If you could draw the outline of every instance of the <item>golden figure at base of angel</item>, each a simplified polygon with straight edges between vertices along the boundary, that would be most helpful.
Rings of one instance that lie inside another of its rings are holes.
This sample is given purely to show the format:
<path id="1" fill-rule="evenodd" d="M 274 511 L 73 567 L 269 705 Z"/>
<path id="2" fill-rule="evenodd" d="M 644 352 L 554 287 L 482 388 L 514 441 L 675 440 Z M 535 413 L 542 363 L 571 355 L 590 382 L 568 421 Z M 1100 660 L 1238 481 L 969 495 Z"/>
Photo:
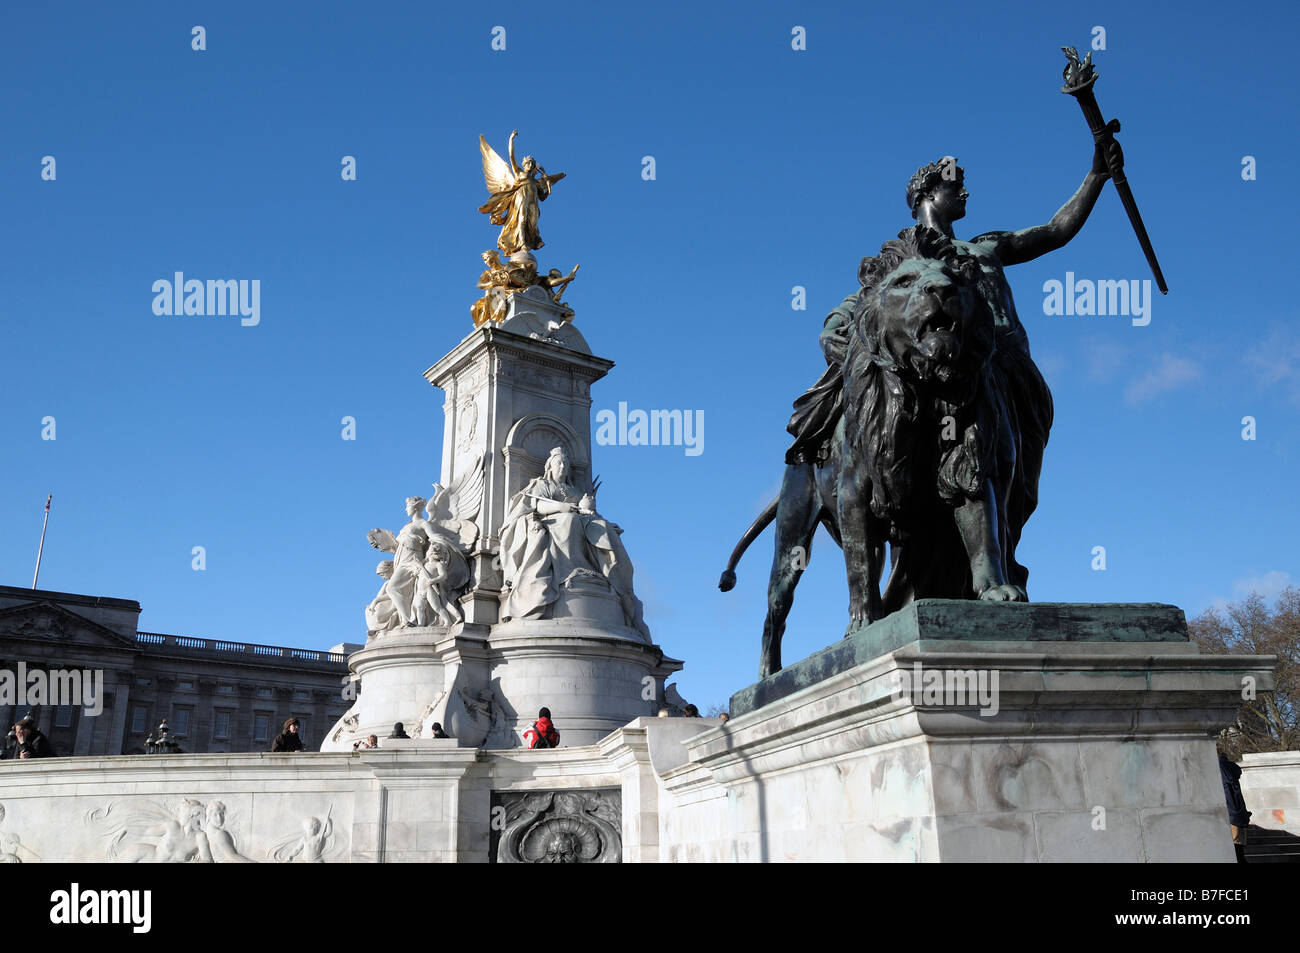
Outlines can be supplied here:
<path id="1" fill-rule="evenodd" d="M 507 319 L 510 296 L 535 285 L 544 289 L 554 303 L 565 310 L 572 317 L 572 308 L 560 298 L 564 290 L 576 277 L 580 265 L 576 265 L 567 276 L 554 267 L 544 275 L 539 274 L 535 257 L 528 251 L 516 252 L 503 262 L 497 250 L 489 250 L 481 255 L 486 266 L 477 283 L 477 287 L 484 290 L 484 296 L 474 301 L 470 307 L 475 328 L 491 322 L 500 324 Z"/>
<path id="2" fill-rule="evenodd" d="M 484 296 L 474 302 L 471 307 L 471 313 L 476 329 L 489 321 L 502 323 L 506 318 L 510 294 L 528 286 L 516 282 L 495 249 L 483 252 L 482 257 L 486 268 L 481 275 L 476 286 L 485 291 Z"/>
<path id="3" fill-rule="evenodd" d="M 568 306 L 560 299 L 566 287 L 575 279 L 581 264 L 575 266 L 566 277 L 559 269 L 554 268 L 550 269 L 547 275 L 539 280 L 548 290 L 555 304 L 568 308 Z"/>

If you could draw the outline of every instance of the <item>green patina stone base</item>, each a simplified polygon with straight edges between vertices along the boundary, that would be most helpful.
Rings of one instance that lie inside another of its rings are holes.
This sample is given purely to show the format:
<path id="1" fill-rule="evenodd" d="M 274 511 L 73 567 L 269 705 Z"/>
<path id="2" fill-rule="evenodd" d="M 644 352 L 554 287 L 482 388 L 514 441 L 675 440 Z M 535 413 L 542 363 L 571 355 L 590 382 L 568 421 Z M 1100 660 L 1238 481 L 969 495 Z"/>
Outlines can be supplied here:
<path id="1" fill-rule="evenodd" d="M 884 619 L 857 628 L 840 641 L 731 696 L 730 711 L 733 718 L 919 640 L 939 642 L 1049 642 L 1098 643 L 1187 642 L 1189 638 L 1184 612 L 1176 606 L 1156 603 L 1077 604 L 1073 603 L 999 603 L 968 600 L 926 599 L 911 604 Z"/>

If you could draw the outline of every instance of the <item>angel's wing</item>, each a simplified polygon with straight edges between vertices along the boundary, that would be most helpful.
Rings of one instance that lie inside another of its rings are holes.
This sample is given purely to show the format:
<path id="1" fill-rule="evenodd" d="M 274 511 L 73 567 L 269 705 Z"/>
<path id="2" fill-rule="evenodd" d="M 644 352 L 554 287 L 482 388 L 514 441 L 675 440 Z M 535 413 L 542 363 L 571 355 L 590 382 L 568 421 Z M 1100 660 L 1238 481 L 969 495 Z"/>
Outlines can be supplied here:
<path id="1" fill-rule="evenodd" d="M 165 834 L 168 825 L 175 822 L 174 815 L 161 805 L 150 802 L 134 803 L 129 807 L 114 801 L 105 807 L 88 810 L 82 819 L 86 825 L 97 829 L 109 839 L 107 852 L 110 859 L 116 859 L 120 851 L 137 843 L 151 844 Z"/>
<path id="2" fill-rule="evenodd" d="M 468 468 L 446 488 L 434 483 L 435 492 L 426 508 L 430 521 L 459 539 L 461 547 L 467 551 L 471 551 L 479 536 L 479 528 L 474 521 L 480 511 L 484 492 L 485 471 L 488 456 L 485 452 L 476 465 Z"/>
<path id="3" fill-rule="evenodd" d="M 379 551 L 391 553 L 395 552 L 397 548 L 397 540 L 390 530 L 384 529 L 372 529 L 367 534 L 367 538 L 372 547 Z"/>
<path id="4" fill-rule="evenodd" d="M 481 508 L 487 457 L 485 453 L 475 465 L 466 469 L 445 488 L 438 484 L 433 484 L 435 491 L 426 509 L 431 521 L 445 523 L 455 520 L 475 520 Z"/>
<path id="5" fill-rule="evenodd" d="M 304 848 L 301 834 L 295 834 L 278 842 L 268 852 L 274 862 L 279 863 L 290 863 L 295 861 Z"/>
<path id="6" fill-rule="evenodd" d="M 137 829 L 154 827 L 174 819 L 174 814 L 161 805 L 146 801 L 131 804 L 129 807 L 117 802 L 110 802 L 105 808 L 97 808 L 86 811 L 83 817 L 84 824 L 111 832 L 133 828 Z"/>
<path id="7" fill-rule="evenodd" d="M 486 186 L 489 192 L 494 194 L 505 191 L 513 186 L 515 177 L 511 166 L 499 156 L 481 134 L 480 142 L 483 170 Z"/>

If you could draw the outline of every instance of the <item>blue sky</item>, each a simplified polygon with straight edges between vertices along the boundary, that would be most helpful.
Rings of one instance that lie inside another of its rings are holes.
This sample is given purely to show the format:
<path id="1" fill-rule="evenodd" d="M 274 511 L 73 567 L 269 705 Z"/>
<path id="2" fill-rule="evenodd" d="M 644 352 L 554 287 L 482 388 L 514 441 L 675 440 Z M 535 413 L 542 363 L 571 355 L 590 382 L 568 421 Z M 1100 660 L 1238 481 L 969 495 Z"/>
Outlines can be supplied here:
<path id="1" fill-rule="evenodd" d="M 511 128 L 549 170 L 569 173 L 542 210 L 542 267 L 583 268 L 566 295 L 593 350 L 618 365 L 593 390 L 594 406 L 704 411 L 704 453 L 668 447 L 596 447 L 602 512 L 622 525 L 655 641 L 687 663 L 680 690 L 702 706 L 723 700 L 755 677 L 771 535 L 750 550 L 733 593 L 715 589 L 730 548 L 778 487 L 791 402 L 824 368 L 815 339 L 825 313 L 855 287 L 858 261 L 911 222 L 902 195 L 912 170 L 947 153 L 960 158 L 972 198 L 958 237 L 1047 221 L 1088 171 L 1092 143 L 1077 105 L 1060 93 L 1061 44 L 1084 46 L 1104 26 L 1097 95 L 1105 114 L 1118 117 L 1131 182 L 1172 290 L 1140 328 L 1123 316 L 1045 316 L 1044 281 L 1151 277 L 1112 187 L 1068 248 L 1009 272 L 1021 318 L 1057 402 L 1038 508 L 1020 548 L 1036 601 L 1169 601 L 1189 611 L 1300 579 L 1295 473 L 1300 463 L 1300 335 L 1293 281 L 1298 101 L 1292 46 L 1300 13 L 1294 4 L 1063 5 L 679 4 L 335 4 L 7 4 L 0 13 L 0 388 L 0 582 L 29 585 L 47 492 L 55 494 L 41 587 L 139 599 L 142 629 L 310 647 L 364 639 L 362 608 L 377 588 L 366 529 L 402 523 L 402 500 L 438 479 L 443 399 L 421 373 L 468 333 L 480 257 L 497 233 L 475 209 L 485 198 L 475 141 L 481 132 L 502 149 Z M 842 559 L 823 534 L 795 601 L 784 658 L 797 660 L 842 635 L 847 605 Z M 260 279 L 262 320 L 153 314 L 151 283 L 178 270 L 191 277 Z M 357 157 L 357 181 L 340 180 L 342 156 Z M 207 51 L 191 50 L 193 25 L 207 28 Z M 356 417 L 358 440 L 340 439 L 343 416 Z M 792 287 L 806 288 L 807 311 L 792 310 Z M 1091 569 L 1093 546 L 1106 547 L 1106 571 Z M 1257 179 L 1242 180 L 1242 157 L 1255 156 Z M 206 547 L 207 570 L 190 569 L 196 545 Z M 490 49 L 496 25 L 506 27 L 506 51 Z M 793 27 L 806 28 L 806 51 L 791 49 Z M 1244 416 L 1256 418 L 1257 440 L 1242 440 Z M 56 440 L 42 440 L 43 417 L 56 418 Z M 45 155 L 56 159 L 56 180 L 40 177 Z M 656 179 L 641 178 L 645 155 L 655 157 Z"/>

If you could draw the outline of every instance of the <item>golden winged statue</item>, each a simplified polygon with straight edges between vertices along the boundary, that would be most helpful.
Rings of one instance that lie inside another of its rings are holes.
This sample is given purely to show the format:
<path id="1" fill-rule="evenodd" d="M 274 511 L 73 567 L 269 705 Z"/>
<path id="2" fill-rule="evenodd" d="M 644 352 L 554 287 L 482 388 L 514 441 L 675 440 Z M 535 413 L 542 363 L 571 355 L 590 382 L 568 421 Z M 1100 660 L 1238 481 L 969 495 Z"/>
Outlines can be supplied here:
<path id="1" fill-rule="evenodd" d="M 484 178 L 491 197 L 478 210 L 490 215 L 491 224 L 503 226 L 496 245 L 507 257 L 521 251 L 538 249 L 544 245 L 538 229 L 539 203 L 548 197 L 553 185 L 565 177 L 563 172 L 551 175 L 530 156 L 525 156 L 520 165 L 515 159 L 516 130 L 510 134 L 508 147 L 509 163 L 502 159 L 481 134 L 480 141 Z"/>

